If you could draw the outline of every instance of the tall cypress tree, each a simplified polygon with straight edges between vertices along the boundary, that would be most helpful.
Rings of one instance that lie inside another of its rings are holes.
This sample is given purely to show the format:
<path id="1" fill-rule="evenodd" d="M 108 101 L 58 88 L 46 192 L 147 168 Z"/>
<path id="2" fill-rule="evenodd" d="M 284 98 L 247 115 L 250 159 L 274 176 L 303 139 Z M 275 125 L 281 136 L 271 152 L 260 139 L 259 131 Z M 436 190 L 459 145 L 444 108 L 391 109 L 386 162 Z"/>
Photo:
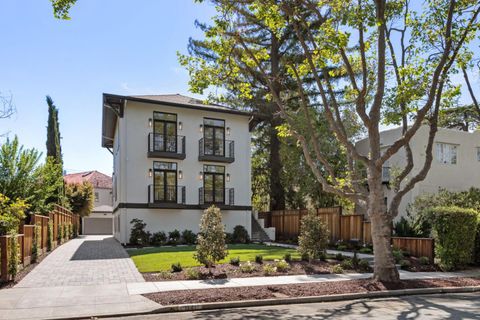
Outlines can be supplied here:
<path id="1" fill-rule="evenodd" d="M 53 101 L 51 97 L 47 95 L 46 100 L 48 106 L 48 110 L 49 116 L 48 115 L 47 134 L 47 139 L 46 143 L 47 153 L 47 157 L 53 157 L 58 164 L 63 164 L 62 154 L 61 152 L 60 135 L 58 117 L 58 110 Z"/>

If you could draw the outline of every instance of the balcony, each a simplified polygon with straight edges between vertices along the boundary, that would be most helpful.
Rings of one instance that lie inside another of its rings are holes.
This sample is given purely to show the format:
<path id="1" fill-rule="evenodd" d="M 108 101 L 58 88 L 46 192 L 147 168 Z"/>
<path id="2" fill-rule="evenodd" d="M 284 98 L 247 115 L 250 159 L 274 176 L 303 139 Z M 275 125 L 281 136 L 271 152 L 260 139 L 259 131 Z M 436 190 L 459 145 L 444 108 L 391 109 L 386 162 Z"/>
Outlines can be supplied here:
<path id="1" fill-rule="evenodd" d="M 206 189 L 202 187 L 199 190 L 199 204 L 207 206 L 209 205 L 228 206 L 234 206 L 235 203 L 234 198 L 234 188 L 224 188 L 212 190 L 213 189 Z"/>
<path id="2" fill-rule="evenodd" d="M 229 163 L 233 163 L 235 159 L 234 154 L 234 141 L 228 140 L 223 140 L 207 139 L 203 138 L 199 140 L 199 154 L 198 161 L 207 161 Z M 220 142 L 220 146 L 218 145 Z"/>
<path id="3" fill-rule="evenodd" d="M 183 160 L 186 156 L 185 151 L 185 136 L 171 135 L 166 135 L 155 133 L 149 133 L 148 138 L 148 151 L 147 156 L 150 158 L 164 158 L 179 159 Z"/>
<path id="4" fill-rule="evenodd" d="M 152 184 L 148 186 L 148 203 L 150 207 L 167 208 L 177 208 L 181 206 L 185 205 L 186 194 L 186 190 L 185 186 L 172 186 L 154 185 Z"/>

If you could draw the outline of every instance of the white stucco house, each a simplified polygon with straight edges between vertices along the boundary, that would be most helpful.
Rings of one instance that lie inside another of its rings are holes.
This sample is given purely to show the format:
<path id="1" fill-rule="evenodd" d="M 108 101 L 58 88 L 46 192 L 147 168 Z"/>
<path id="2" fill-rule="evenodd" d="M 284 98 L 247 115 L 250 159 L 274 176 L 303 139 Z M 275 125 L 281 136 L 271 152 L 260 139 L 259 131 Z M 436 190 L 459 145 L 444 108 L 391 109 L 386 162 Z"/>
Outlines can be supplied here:
<path id="1" fill-rule="evenodd" d="M 137 218 L 145 221 L 147 230 L 153 233 L 159 231 L 169 232 L 175 229 L 182 231 L 187 229 L 197 233 L 199 228 L 200 219 L 204 209 L 213 204 L 221 208 L 226 231 L 231 233 L 236 225 L 242 225 L 251 233 L 251 199 L 250 124 L 251 114 L 217 105 L 207 105 L 196 99 L 176 94 L 169 95 L 128 96 L 103 94 L 102 147 L 107 148 L 113 155 L 113 197 L 114 237 L 122 243 L 128 243 L 131 229 L 131 220 Z"/>
<path id="2" fill-rule="evenodd" d="M 64 180 L 66 184 L 80 184 L 84 182 L 88 182 L 92 184 L 94 191 L 94 207 L 90 215 L 82 218 L 82 229 L 80 233 L 90 235 L 108 235 L 113 234 L 113 230 L 112 185 L 112 177 L 95 170 L 94 171 L 90 171 L 68 174 L 64 175 Z"/>
<path id="3" fill-rule="evenodd" d="M 432 165 L 426 179 L 416 184 L 414 188 L 404 196 L 399 208 L 399 217 L 406 215 L 408 204 L 414 201 L 417 196 L 427 193 L 436 193 L 441 187 L 451 191 L 462 191 L 474 187 L 480 188 L 480 131 L 472 132 L 461 131 L 454 129 L 439 128 L 434 141 Z M 423 165 L 425 157 L 425 152 L 428 140 L 429 126 L 422 126 L 411 140 L 411 147 L 414 159 L 414 167 L 409 177 L 416 175 Z M 384 181 L 385 201 L 389 205 L 393 195 L 393 191 L 389 185 L 391 170 L 404 168 L 406 164 L 406 155 L 403 148 L 384 164 L 383 177 Z M 381 139 L 382 149 L 386 150 L 390 145 L 402 136 L 402 127 L 381 132 Z M 364 155 L 368 155 L 368 139 L 363 139 L 356 143 L 356 148 Z"/>

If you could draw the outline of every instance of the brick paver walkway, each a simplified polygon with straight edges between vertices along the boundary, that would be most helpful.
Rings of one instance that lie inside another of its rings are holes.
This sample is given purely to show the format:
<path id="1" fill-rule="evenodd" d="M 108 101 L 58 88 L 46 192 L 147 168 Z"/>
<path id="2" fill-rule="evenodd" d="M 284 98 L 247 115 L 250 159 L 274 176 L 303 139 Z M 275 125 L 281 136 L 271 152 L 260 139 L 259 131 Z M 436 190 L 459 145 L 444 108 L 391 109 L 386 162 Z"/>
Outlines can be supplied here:
<path id="1" fill-rule="evenodd" d="M 22 280 L 15 286 L 18 288 L 36 288 L 70 286 L 81 286 L 115 284 L 133 282 L 143 282 L 144 280 L 127 253 L 119 243 L 110 236 L 83 236 L 79 238 L 74 239 L 59 247 L 48 256 Z"/>

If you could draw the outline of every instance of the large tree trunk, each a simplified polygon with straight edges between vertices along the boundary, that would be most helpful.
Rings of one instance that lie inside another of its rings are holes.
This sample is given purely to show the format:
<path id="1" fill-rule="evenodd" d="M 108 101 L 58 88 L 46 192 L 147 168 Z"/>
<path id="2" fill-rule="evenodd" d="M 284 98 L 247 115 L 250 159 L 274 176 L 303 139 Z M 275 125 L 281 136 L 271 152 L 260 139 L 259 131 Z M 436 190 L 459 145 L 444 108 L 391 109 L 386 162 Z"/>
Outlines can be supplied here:
<path id="1" fill-rule="evenodd" d="M 283 186 L 281 182 L 281 178 L 283 167 L 280 157 L 280 142 L 276 128 L 278 120 L 274 120 L 271 122 L 270 133 L 270 150 L 269 154 L 270 156 L 269 160 L 270 170 L 270 210 L 281 210 L 285 209 L 285 192 Z"/>
<path id="2" fill-rule="evenodd" d="M 384 196 L 383 187 L 381 181 L 381 168 L 370 168 L 369 181 L 369 185 L 370 191 L 368 201 L 368 214 L 371 221 L 372 235 L 374 254 L 374 280 L 385 282 L 399 282 L 399 274 L 395 264 L 392 252 L 391 245 L 392 221 L 386 213 L 386 208 L 384 204 Z"/>

